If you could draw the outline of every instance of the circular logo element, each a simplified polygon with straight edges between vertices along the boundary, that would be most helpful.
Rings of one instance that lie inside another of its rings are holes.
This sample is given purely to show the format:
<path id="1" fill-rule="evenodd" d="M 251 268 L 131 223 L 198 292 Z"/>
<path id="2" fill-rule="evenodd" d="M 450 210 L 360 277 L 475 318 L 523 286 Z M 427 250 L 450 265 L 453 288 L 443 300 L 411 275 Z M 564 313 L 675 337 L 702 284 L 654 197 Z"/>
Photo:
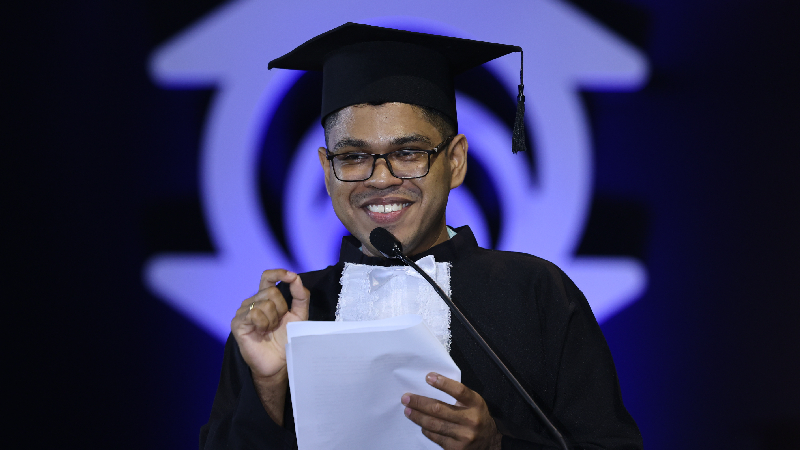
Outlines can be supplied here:
<path id="1" fill-rule="evenodd" d="M 288 169 L 284 201 L 285 235 L 291 255 L 286 254 L 262 213 L 258 191 L 258 165 L 262 125 L 270 122 L 281 100 L 300 75 L 291 71 L 267 71 L 268 56 L 287 53 L 287 43 L 297 43 L 348 21 L 354 21 L 470 38 L 463 30 L 487 30 L 480 40 L 520 45 L 526 51 L 526 124 L 536 142 L 536 181 L 529 166 L 510 153 L 511 131 L 481 104 L 468 96 L 458 95 L 459 127 L 468 135 L 477 161 L 498 189 L 501 217 L 495 248 L 533 253 L 559 265 L 585 293 L 599 322 L 604 320 L 637 298 L 646 287 L 646 273 L 641 262 L 629 257 L 577 257 L 573 254 L 583 232 L 591 199 L 592 157 L 588 125 L 577 90 L 622 90 L 639 88 L 647 76 L 647 62 L 638 51 L 578 11 L 555 0 L 532 0 L 503 13 L 496 6 L 472 0 L 456 9 L 442 7 L 441 12 L 425 1 L 404 2 L 404 11 L 424 11 L 424 17 L 389 17 L 393 8 L 368 2 L 349 0 L 330 11 L 294 4 L 290 11 L 262 1 L 239 1 L 219 10 L 157 50 L 151 60 L 152 76 L 164 86 L 217 86 L 218 92 L 211 107 L 201 147 L 201 193 L 205 216 L 217 254 L 163 254 L 153 257 L 144 268 L 145 283 L 161 298 L 224 341 L 229 332 L 229 318 L 242 299 L 254 293 L 262 270 L 280 267 L 300 271 L 327 266 L 343 232 L 326 198 L 318 195 L 323 180 L 315 150 L 323 143 L 321 127 L 310 128 L 302 139 Z M 488 245 L 487 222 L 471 192 L 461 187 L 452 192 L 447 214 L 450 225 L 470 224 L 482 245 Z M 519 59 L 509 55 L 486 64 L 513 96 Z"/>

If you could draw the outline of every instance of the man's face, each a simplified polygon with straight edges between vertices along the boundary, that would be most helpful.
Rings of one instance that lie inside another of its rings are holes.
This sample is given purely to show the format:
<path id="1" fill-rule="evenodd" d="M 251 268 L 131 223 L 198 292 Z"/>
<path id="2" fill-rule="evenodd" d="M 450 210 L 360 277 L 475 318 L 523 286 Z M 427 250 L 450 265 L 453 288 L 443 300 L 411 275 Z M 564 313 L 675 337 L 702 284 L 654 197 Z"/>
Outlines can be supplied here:
<path id="1" fill-rule="evenodd" d="M 403 243 L 404 254 L 422 253 L 432 246 L 447 239 L 445 227 L 445 212 L 449 191 L 462 183 L 466 172 L 467 142 L 463 135 L 457 135 L 446 149 L 431 157 L 430 171 L 425 177 L 405 180 L 394 177 L 390 172 L 384 159 L 377 160 L 373 174 L 368 180 L 359 182 L 342 182 L 335 177 L 323 148 L 319 148 L 319 158 L 325 173 L 326 187 L 337 215 L 346 228 L 363 244 L 365 253 L 374 256 L 379 254 L 369 243 L 369 234 L 376 226 L 385 227 Z M 328 143 L 333 154 L 354 151 L 381 154 L 404 148 L 430 150 L 445 139 L 417 108 L 404 103 L 388 103 L 380 105 L 360 105 L 348 107 L 340 111 L 337 122 L 329 132 Z"/>

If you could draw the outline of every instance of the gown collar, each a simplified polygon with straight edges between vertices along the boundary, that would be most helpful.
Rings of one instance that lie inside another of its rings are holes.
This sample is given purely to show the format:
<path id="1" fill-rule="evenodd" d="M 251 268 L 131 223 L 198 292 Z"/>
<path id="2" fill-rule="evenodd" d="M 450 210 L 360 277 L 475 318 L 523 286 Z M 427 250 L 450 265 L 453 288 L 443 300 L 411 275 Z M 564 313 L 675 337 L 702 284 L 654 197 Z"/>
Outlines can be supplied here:
<path id="1" fill-rule="evenodd" d="M 468 226 L 463 226 L 455 229 L 457 234 L 452 238 L 435 246 L 424 252 L 410 256 L 413 261 L 432 254 L 437 262 L 454 262 L 464 257 L 478 247 L 476 239 Z M 349 235 L 343 238 L 340 253 L 339 262 L 380 266 L 404 265 L 400 260 L 377 257 L 371 257 L 364 254 L 359 248 L 361 244 L 357 239 Z"/>

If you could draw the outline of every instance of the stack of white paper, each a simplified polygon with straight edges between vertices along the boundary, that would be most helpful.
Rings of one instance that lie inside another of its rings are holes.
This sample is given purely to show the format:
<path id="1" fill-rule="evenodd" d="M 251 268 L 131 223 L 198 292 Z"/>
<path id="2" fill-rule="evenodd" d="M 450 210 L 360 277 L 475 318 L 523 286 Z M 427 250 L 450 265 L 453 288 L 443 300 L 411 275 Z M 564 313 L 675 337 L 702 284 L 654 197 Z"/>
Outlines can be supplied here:
<path id="1" fill-rule="evenodd" d="M 435 449 L 440 448 L 424 436 L 418 426 L 405 417 L 401 396 L 408 392 L 441 400 L 450 404 L 456 402 L 450 396 L 428 385 L 424 379 L 430 371 L 460 381 L 460 371 L 442 345 L 417 315 L 405 315 L 389 319 L 357 322 L 291 322 L 287 329 L 289 342 L 286 347 L 288 372 L 299 450 L 327 449 Z"/>

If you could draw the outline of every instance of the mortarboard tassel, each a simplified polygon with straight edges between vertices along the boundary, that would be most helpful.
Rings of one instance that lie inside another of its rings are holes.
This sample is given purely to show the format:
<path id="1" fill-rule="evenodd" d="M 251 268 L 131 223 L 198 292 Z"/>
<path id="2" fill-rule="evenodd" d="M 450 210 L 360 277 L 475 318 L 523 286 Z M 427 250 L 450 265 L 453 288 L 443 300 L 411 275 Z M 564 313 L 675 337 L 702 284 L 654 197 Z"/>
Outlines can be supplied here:
<path id="1" fill-rule="evenodd" d="M 518 87 L 517 108 L 512 135 L 512 152 L 515 154 L 521 151 L 527 151 L 526 145 L 525 124 L 524 116 L 525 114 L 525 103 L 523 76 L 523 54 L 520 48 L 521 59 L 520 72 L 520 83 Z"/>

